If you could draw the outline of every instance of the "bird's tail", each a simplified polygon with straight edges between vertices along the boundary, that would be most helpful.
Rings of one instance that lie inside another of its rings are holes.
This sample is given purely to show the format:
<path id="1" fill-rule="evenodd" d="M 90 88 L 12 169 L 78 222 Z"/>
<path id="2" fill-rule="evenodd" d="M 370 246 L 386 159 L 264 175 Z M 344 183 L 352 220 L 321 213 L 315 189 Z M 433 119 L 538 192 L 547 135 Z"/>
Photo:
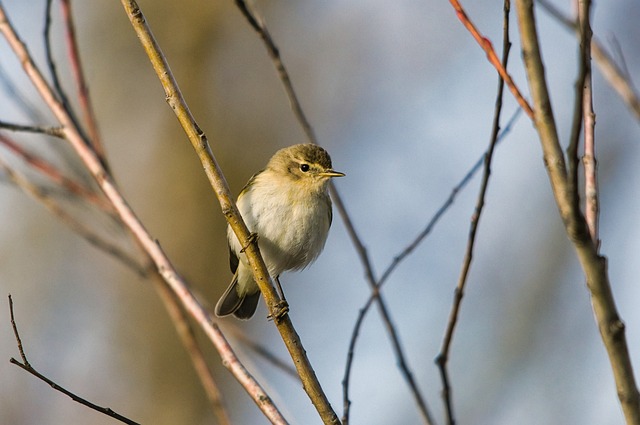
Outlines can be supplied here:
<path id="1" fill-rule="evenodd" d="M 248 320 L 253 316 L 256 310 L 260 296 L 260 291 L 253 293 L 249 293 L 245 292 L 241 294 L 239 293 L 240 287 L 238 284 L 238 275 L 237 270 L 232 281 L 216 305 L 215 310 L 216 316 L 221 317 L 227 316 L 233 314 L 237 319 Z"/>

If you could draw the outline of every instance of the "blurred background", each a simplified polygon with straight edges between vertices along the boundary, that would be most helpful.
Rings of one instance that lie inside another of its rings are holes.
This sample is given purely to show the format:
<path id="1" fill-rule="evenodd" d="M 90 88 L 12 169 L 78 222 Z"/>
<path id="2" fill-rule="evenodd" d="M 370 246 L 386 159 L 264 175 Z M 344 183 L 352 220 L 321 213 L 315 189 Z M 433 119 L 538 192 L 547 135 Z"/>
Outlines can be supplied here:
<path id="1" fill-rule="evenodd" d="M 332 154 L 334 168 L 348 175 L 335 183 L 379 274 L 422 229 L 489 144 L 498 76 L 446 1 L 275 1 L 254 2 L 266 21 L 321 144 Z M 622 424 L 623 420 L 607 356 L 597 331 L 582 273 L 555 207 L 534 128 L 527 117 L 521 115 L 497 149 L 474 258 L 449 364 L 456 418 L 460 424 Z M 145 424 L 216 423 L 193 368 L 152 285 L 73 233 L 1 175 L 0 194 L 0 358 L 0 424 L 111 424 L 115 421 L 79 405 L 9 363 L 9 357 L 19 357 L 10 326 L 7 295 L 12 294 L 22 340 L 31 364 L 51 379 L 94 402 Z M 74 2 L 79 45 L 110 164 L 127 200 L 194 289 L 213 305 L 229 282 L 225 222 L 197 158 L 164 99 L 163 92 L 119 2 Z M 140 4 L 235 195 L 278 148 L 306 141 L 263 46 L 231 1 L 141 0 Z M 438 423 L 445 423 L 439 374 L 435 365 L 460 269 L 479 183 L 474 178 L 432 233 L 392 275 L 383 290 L 413 373 Z M 640 125 L 596 69 L 593 74 L 600 181 L 602 253 L 609 258 L 609 273 L 636 370 L 640 367 L 639 252 Z M 332 406 L 342 415 L 342 382 L 350 336 L 358 314 L 369 294 L 362 267 L 340 219 L 336 214 L 324 254 L 307 270 L 282 276 L 293 320 Z M 359 337 L 351 379 L 351 424 L 419 424 L 421 419 L 397 363 L 376 308 L 371 309 Z M 565 144 L 569 135 L 577 65 L 575 38 L 539 8 L 537 14 L 548 80 L 559 132 Z M 640 69 L 640 4 L 630 0 L 594 5 L 593 33 L 635 77 Z M 234 347 L 292 424 L 321 423 L 299 384 L 230 337 Z M 199 335 L 235 424 L 261 424 L 267 422 L 223 366 L 203 336 Z M 41 66 L 45 64 L 43 46 L 44 0 L 4 0 L 9 16 Z M 288 361 L 283 343 L 262 305 L 251 322 L 221 321 L 222 330 L 234 327 Z M 502 0 L 464 3 L 468 14 L 501 54 Z M 81 178 L 80 167 L 61 141 L 11 134 Z M 2 68 L 43 116 L 41 124 L 53 123 L 3 40 L 0 55 Z M 528 92 L 522 67 L 514 9 L 512 14 L 510 72 L 524 93 Z M 0 92 L 0 121 L 30 122 L 5 89 Z M 53 48 L 63 75 L 68 78 L 59 9 L 54 3 Z M 78 206 L 75 213 L 124 244 L 127 239 L 107 221 Z M 502 123 L 518 108 L 506 92 Z M 560 9 L 571 14 L 570 1 L 555 1 Z M 4 149 L 0 154 L 18 164 Z"/>

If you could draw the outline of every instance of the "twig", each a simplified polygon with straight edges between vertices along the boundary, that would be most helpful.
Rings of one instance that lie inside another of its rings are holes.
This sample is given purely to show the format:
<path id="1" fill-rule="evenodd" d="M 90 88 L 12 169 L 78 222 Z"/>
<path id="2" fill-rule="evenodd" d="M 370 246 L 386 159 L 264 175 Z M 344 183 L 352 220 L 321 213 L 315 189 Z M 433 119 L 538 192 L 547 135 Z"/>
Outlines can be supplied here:
<path id="1" fill-rule="evenodd" d="M 457 196 L 467 185 L 478 170 L 480 170 L 485 160 L 487 151 L 482 156 L 471 168 L 456 186 L 452 190 L 449 196 L 442 205 L 430 219 L 425 227 L 403 250 L 400 254 L 396 255 L 390 264 L 377 281 L 378 288 L 385 284 L 392 273 L 421 243 L 431 232 L 440 219 L 453 204 Z M 351 368 L 354 357 L 355 347 L 361 326 L 378 292 L 375 292 L 370 295 L 368 300 L 360 310 L 351 335 L 344 377 L 343 378 L 343 404 L 347 414 L 350 407 L 350 403 L 348 395 Z M 523 109 L 517 108 L 498 136 L 498 144 L 506 136 L 521 113 Z M 358 248 L 358 252 L 366 252 L 366 248 L 361 244 L 357 234 L 353 235 L 349 229 L 353 229 L 353 226 L 347 226 L 350 235 Z M 368 256 L 363 256 L 360 261 L 368 260 Z M 370 267 L 365 269 L 369 271 Z"/>
<path id="2" fill-rule="evenodd" d="M 429 424 L 433 423 L 425 400 L 420 391 L 406 360 L 400 341 L 383 298 L 376 288 L 376 281 L 373 275 L 372 268 L 363 245 L 355 230 L 347 213 L 341 198 L 332 183 L 330 189 L 335 206 L 341 216 L 358 252 L 365 255 L 360 255 L 370 287 L 378 304 L 380 312 L 393 346 L 402 373 L 410 388 L 425 422 Z M 249 23 L 263 41 L 267 51 L 277 71 L 289 100 L 293 112 L 310 142 L 318 145 L 315 134 L 304 112 L 294 89 L 289 75 L 280 56 L 279 51 L 264 22 L 250 6 L 243 0 L 235 0 L 236 4 Z M 348 409 L 343 416 L 343 420 L 348 422 Z M 348 400 L 348 394 L 344 395 Z"/>
<path id="3" fill-rule="evenodd" d="M 153 282 L 170 316 L 183 345 L 189 355 L 207 396 L 218 424 L 223 425 L 232 425 L 223 401 L 221 393 L 197 341 L 192 327 L 184 311 L 181 307 L 177 298 L 158 273 L 153 274 Z"/>
<path id="4" fill-rule="evenodd" d="M 22 362 L 10 357 L 10 363 L 18 366 L 49 385 L 54 389 L 66 395 L 75 401 L 96 411 L 113 418 L 121 422 L 132 425 L 139 425 L 138 423 L 115 412 L 112 409 L 99 406 L 77 395 L 62 387 L 50 379 L 40 373 L 27 361 L 14 317 L 13 301 L 11 295 L 9 296 L 10 320 L 22 361 Z"/>
<path id="5" fill-rule="evenodd" d="M 48 127 L 42 126 L 24 125 L 11 123 L 0 121 L 0 128 L 11 131 L 15 131 L 24 132 L 30 133 L 43 134 L 59 138 L 63 138 L 63 130 L 59 127 Z"/>
<path id="6" fill-rule="evenodd" d="M 127 15 L 147 54 L 165 91 L 166 99 L 186 133 L 201 161 L 211 185 L 219 201 L 226 219 L 243 246 L 247 246 L 245 253 L 253 271 L 255 279 L 267 304 L 268 310 L 272 317 L 280 317 L 274 321 L 301 377 L 304 388 L 323 421 L 328 424 L 340 423 L 323 391 L 306 354 L 299 336 L 287 314 L 279 315 L 280 300 L 274 288 L 263 260 L 260 255 L 257 243 L 251 239 L 249 232 L 232 198 L 224 177 L 211 151 L 205 135 L 199 127 L 189 110 L 166 60 L 150 30 L 140 9 L 134 0 L 121 0 Z"/>
<path id="7" fill-rule="evenodd" d="M 107 197 L 113 205 L 121 219 L 153 261 L 159 272 L 171 287 L 188 311 L 200 325 L 221 356 L 225 364 L 267 417 L 274 423 L 287 423 L 261 387 L 238 360 L 210 315 L 200 304 L 189 290 L 185 281 L 180 277 L 168 258 L 159 245 L 149 234 L 116 187 L 115 183 L 94 151 L 88 146 L 64 107 L 57 99 L 53 91 L 33 61 L 25 45 L 20 39 L 8 20 L 4 8 L 0 2 L 0 31 L 20 61 L 24 70 L 43 99 L 62 126 L 66 140 L 71 144 L 88 170 L 92 174 Z"/>
<path id="8" fill-rule="evenodd" d="M 52 6 L 53 0 L 46 0 L 45 20 L 44 29 L 44 41 L 46 60 L 52 79 L 53 84 L 53 88 L 56 94 L 67 113 L 85 142 L 90 146 L 90 144 L 74 112 L 61 82 L 53 56 L 53 53 L 51 45 Z"/>
<path id="9" fill-rule="evenodd" d="M 249 337 L 240 329 L 232 325 L 230 326 L 225 326 L 225 334 L 231 332 L 233 336 L 249 349 L 281 371 L 298 381 L 301 380 L 295 368 L 280 358 L 266 347 L 258 343 L 253 339 Z"/>
<path id="10" fill-rule="evenodd" d="M 297 120 L 300 124 L 308 139 L 312 143 L 319 144 L 312 127 L 308 120 L 295 91 L 288 72 L 280 56 L 279 50 L 269 32 L 263 19 L 243 0 L 234 0 L 237 6 L 247 20 L 263 41 L 267 51 L 276 69 L 290 103 L 292 109 Z"/>
<path id="11" fill-rule="evenodd" d="M 467 281 L 468 273 L 470 269 L 478 226 L 485 203 L 485 198 L 491 172 L 491 164 L 494 150 L 498 141 L 504 84 L 504 79 L 500 75 L 496 99 L 493 124 L 489 147 L 485 156 L 483 176 L 474 212 L 471 219 L 468 241 L 459 279 L 455 291 L 454 299 L 451 309 L 441 349 L 436 361 L 440 371 L 443 384 L 443 396 L 447 418 L 447 424 L 455 425 L 455 419 L 451 394 L 451 390 L 447 367 L 451 345 Z M 503 33 L 503 49 L 501 65 L 506 69 L 511 45 L 509 37 L 509 24 L 510 0 L 504 0 Z"/>
<path id="12" fill-rule="evenodd" d="M 98 207 L 109 215 L 113 214 L 110 204 L 107 203 L 104 198 L 100 196 L 89 188 L 74 180 L 63 175 L 54 165 L 40 157 L 28 151 L 11 139 L 0 133 L 0 143 L 27 163 L 35 170 L 46 176 L 51 182 L 60 186 L 74 195 Z"/>
<path id="13" fill-rule="evenodd" d="M 0 157 L 0 169 L 3 169 L 11 181 L 21 188 L 24 192 L 44 205 L 50 212 L 71 229 L 91 244 L 118 260 L 140 276 L 145 276 L 147 273 L 147 268 L 139 264 L 138 261 L 117 246 L 107 241 L 65 211 L 56 201 L 51 199 L 41 188 L 29 181 L 29 179 L 22 175 L 12 168 Z"/>
<path id="14" fill-rule="evenodd" d="M 16 85 L 9 77 L 1 61 L 0 63 L 0 83 L 10 99 L 34 122 L 43 122 L 44 118 L 40 112 L 33 106 L 27 96 Z"/>
<path id="15" fill-rule="evenodd" d="M 591 53 L 595 62 L 605 79 L 623 100 L 635 116 L 640 122 L 640 98 L 637 93 L 630 80 L 629 74 L 619 67 L 596 38 L 591 38 Z M 566 16 L 557 8 L 546 0 L 538 0 L 537 3 L 560 23 L 567 28 L 573 30 L 579 37 L 580 33 L 578 23 Z"/>
<path id="16" fill-rule="evenodd" d="M 585 175 L 585 218 L 591 238 L 597 250 L 600 244 L 598 234 L 599 204 L 597 178 L 597 161 L 595 153 L 595 113 L 593 107 L 591 61 L 591 48 L 592 32 L 590 24 L 590 18 L 591 0 L 579 0 L 578 9 L 580 32 L 580 43 L 581 49 L 580 61 L 585 73 L 582 101 L 584 128 L 584 146 L 585 152 L 583 160 Z"/>
<path id="17" fill-rule="evenodd" d="M 69 60 L 76 84 L 78 92 L 78 97 L 83 115 L 85 124 L 88 130 L 88 135 L 93 147 L 101 161 L 106 164 L 107 159 L 99 131 L 95 114 L 90 98 L 89 90 L 86 81 L 83 70 L 81 58 L 79 52 L 72 11 L 71 0 L 61 0 L 61 6 L 66 32 L 66 37 L 69 54 Z"/>
<path id="18" fill-rule="evenodd" d="M 523 97 L 515 83 L 502 65 L 489 39 L 483 36 L 468 17 L 458 0 L 450 0 L 450 2 L 456 12 L 457 16 L 470 33 L 487 55 L 487 58 L 497 71 L 502 79 L 504 80 L 518 103 L 529 117 L 533 120 L 533 111 L 527 100 Z"/>
<path id="19" fill-rule="evenodd" d="M 568 236 L 573 244 L 585 275 L 597 324 L 611 364 L 618 395 L 627 424 L 640 424 L 640 394 L 637 388 L 625 335 L 625 326 L 618 314 L 609 279 L 606 259 L 599 255 L 597 246 L 591 238 L 586 222 L 580 211 L 572 201 L 576 196 L 570 193 L 566 170 L 549 100 L 549 95 L 545 78 L 534 15 L 533 0 L 517 0 L 517 9 L 523 58 L 534 105 L 535 117 L 534 122 L 537 129 L 544 154 L 545 163 L 556 202 Z"/>

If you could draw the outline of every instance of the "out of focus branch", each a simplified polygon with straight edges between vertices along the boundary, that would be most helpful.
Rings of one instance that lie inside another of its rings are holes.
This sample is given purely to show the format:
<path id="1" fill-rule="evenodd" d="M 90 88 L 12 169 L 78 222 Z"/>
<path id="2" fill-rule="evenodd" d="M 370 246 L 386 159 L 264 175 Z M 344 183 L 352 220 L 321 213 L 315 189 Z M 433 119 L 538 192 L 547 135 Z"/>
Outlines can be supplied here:
<path id="1" fill-rule="evenodd" d="M 12 327 L 22 362 L 13 358 L 9 359 L 11 363 L 21 368 L 49 385 L 54 389 L 66 395 L 75 401 L 91 409 L 113 418 L 121 422 L 131 425 L 139 425 L 138 423 L 113 411 L 112 409 L 99 406 L 87 400 L 64 388 L 40 373 L 28 362 L 17 327 L 14 316 L 13 301 L 11 295 L 8 296 L 9 302 L 10 318 Z"/>
<path id="2" fill-rule="evenodd" d="M 4 8 L 0 2 L 0 30 L 22 65 L 25 72 L 42 98 L 61 125 L 64 138 L 69 142 L 114 207 L 123 223 L 137 239 L 140 245 L 153 261 L 158 270 L 188 311 L 200 325 L 221 355 L 223 362 L 254 400 L 259 407 L 272 422 L 282 424 L 286 422 L 266 393 L 238 360 L 208 312 L 197 300 L 189 290 L 187 284 L 179 275 L 157 242 L 151 237 L 119 191 L 108 171 L 93 149 L 86 144 L 84 138 L 67 111 L 32 60 L 27 48 L 17 34 L 7 18 Z"/>
<path id="3" fill-rule="evenodd" d="M 602 46 L 596 38 L 592 38 L 590 43 L 592 56 L 601 73 L 612 88 L 616 91 L 639 121 L 640 121 L 640 98 L 633 85 L 629 75 L 619 66 L 615 62 Z M 546 0 L 538 0 L 536 3 L 543 7 L 543 9 L 556 19 L 560 23 L 568 29 L 575 31 L 576 35 L 580 36 L 580 31 L 578 23 L 568 17 L 552 4 Z"/>
<path id="4" fill-rule="evenodd" d="M 640 424 L 640 394 L 636 385 L 633 369 L 626 340 L 624 324 L 618 314 L 609 279 L 606 259 L 599 255 L 597 245 L 592 239 L 584 217 L 574 201 L 576 196 L 569 182 L 550 102 L 539 43 L 533 5 L 533 0 L 517 0 L 517 9 L 523 58 L 534 105 L 535 116 L 534 121 L 543 150 L 545 163 L 556 202 L 568 236 L 573 244 L 585 275 L 588 288 L 591 296 L 592 306 L 603 342 L 607 351 L 616 384 L 618 395 L 627 424 Z"/>

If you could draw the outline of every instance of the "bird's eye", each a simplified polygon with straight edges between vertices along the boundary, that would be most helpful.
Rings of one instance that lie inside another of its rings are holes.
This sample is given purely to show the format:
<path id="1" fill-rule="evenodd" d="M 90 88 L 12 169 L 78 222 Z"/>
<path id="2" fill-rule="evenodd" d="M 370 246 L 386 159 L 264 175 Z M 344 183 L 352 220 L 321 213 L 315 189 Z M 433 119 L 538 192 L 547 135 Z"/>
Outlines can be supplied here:
<path id="1" fill-rule="evenodd" d="M 310 168 L 308 164 L 304 163 L 300 165 L 300 170 L 303 172 L 308 172 Z"/>

